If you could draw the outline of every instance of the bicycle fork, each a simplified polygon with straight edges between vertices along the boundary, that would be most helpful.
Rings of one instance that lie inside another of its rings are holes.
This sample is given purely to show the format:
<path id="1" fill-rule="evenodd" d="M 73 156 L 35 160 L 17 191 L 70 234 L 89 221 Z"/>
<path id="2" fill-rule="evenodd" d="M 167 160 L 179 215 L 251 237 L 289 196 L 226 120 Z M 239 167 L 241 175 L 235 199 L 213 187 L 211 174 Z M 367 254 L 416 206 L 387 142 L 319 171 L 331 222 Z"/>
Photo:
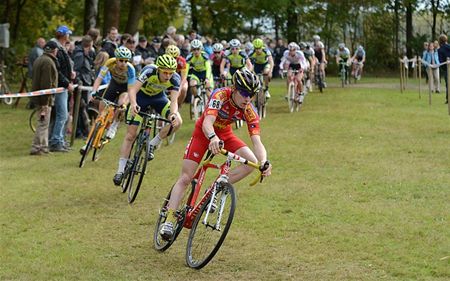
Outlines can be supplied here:
<path id="1" fill-rule="evenodd" d="M 214 184 L 211 196 L 211 199 L 209 203 L 207 208 L 205 217 L 201 223 L 207 227 L 211 227 L 214 230 L 222 231 L 220 225 L 225 205 L 225 200 L 226 200 L 225 196 L 222 195 L 219 202 L 218 202 L 220 207 L 218 212 L 217 213 L 217 217 L 215 225 L 212 225 L 208 223 L 208 218 L 211 213 L 212 207 L 214 203 L 214 198 L 216 197 L 217 193 L 219 190 L 219 184 L 228 182 L 228 176 L 224 175 L 223 175 L 219 177 L 219 178 Z"/>

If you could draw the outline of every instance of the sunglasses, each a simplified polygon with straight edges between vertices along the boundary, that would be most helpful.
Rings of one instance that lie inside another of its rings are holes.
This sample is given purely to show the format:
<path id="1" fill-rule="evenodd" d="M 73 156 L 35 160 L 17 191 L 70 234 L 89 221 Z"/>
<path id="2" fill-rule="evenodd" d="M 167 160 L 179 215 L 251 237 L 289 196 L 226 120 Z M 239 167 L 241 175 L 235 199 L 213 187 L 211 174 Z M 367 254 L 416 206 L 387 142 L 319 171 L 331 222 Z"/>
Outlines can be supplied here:
<path id="1" fill-rule="evenodd" d="M 176 71 L 175 70 L 163 68 L 159 68 L 158 70 L 162 73 L 168 75 L 172 74 Z"/>
<path id="2" fill-rule="evenodd" d="M 199 48 L 193 48 L 192 51 L 199 51 L 201 49 Z"/>
<path id="3" fill-rule="evenodd" d="M 217 52 L 213 52 L 216 54 L 220 54 L 222 52 L 219 51 Z"/>
<path id="4" fill-rule="evenodd" d="M 130 44 L 134 44 L 136 42 L 133 40 L 127 40 L 126 42 Z"/>
<path id="5" fill-rule="evenodd" d="M 242 97 L 247 98 L 252 98 L 254 95 L 253 94 L 243 90 L 238 90 L 238 91 Z"/>
<path id="6" fill-rule="evenodd" d="M 115 60 L 123 63 L 127 63 L 129 61 L 126 59 L 117 59 Z"/>
<path id="7" fill-rule="evenodd" d="M 232 47 L 231 50 L 239 50 L 239 48 L 237 47 Z"/>

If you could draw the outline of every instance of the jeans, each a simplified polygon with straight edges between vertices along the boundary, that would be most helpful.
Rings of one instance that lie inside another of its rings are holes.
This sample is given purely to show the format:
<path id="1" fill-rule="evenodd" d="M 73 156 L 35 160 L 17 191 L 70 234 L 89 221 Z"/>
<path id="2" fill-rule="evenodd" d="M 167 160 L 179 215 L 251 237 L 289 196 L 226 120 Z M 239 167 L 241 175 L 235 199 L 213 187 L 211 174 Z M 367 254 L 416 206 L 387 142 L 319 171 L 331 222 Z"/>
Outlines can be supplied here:
<path id="1" fill-rule="evenodd" d="M 67 90 L 63 92 L 56 94 L 54 102 L 55 118 L 54 126 L 52 132 L 49 142 L 49 146 L 65 146 L 65 125 L 68 118 L 68 94 Z"/>

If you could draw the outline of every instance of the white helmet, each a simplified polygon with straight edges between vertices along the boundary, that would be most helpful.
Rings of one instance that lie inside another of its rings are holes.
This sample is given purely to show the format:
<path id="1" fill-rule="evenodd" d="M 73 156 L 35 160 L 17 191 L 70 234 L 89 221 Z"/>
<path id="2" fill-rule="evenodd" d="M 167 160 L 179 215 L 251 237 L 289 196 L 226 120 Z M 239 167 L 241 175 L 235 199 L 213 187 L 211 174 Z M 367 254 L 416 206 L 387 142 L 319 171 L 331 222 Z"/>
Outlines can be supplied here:
<path id="1" fill-rule="evenodd" d="M 224 48 L 222 44 L 220 43 L 216 43 L 212 46 L 213 52 L 221 52 L 223 49 Z"/>
<path id="2" fill-rule="evenodd" d="M 191 41 L 190 46 L 191 44 L 191 49 L 201 49 L 202 51 L 203 47 L 203 43 L 200 40 L 196 39 L 195 39 Z"/>
<path id="3" fill-rule="evenodd" d="M 313 36 L 313 40 L 316 41 L 320 40 L 320 36 L 316 34 L 316 35 Z"/>
<path id="4" fill-rule="evenodd" d="M 345 48 L 345 43 L 339 43 L 338 45 L 339 49 Z"/>
<path id="5" fill-rule="evenodd" d="M 299 48 L 298 44 L 294 42 L 290 42 L 288 45 L 288 49 L 290 50 L 295 49 L 295 50 L 299 50 Z"/>
<path id="6" fill-rule="evenodd" d="M 253 42 L 248 42 L 245 44 L 245 48 L 249 50 L 253 50 L 254 48 L 253 44 L 251 43 Z"/>
<path id="7" fill-rule="evenodd" d="M 362 45 L 359 45 L 357 48 L 358 51 L 363 51 L 364 49 Z"/>
<path id="8" fill-rule="evenodd" d="M 239 48 L 241 45 L 240 41 L 237 39 L 232 39 L 229 43 L 230 47 L 233 48 Z"/>

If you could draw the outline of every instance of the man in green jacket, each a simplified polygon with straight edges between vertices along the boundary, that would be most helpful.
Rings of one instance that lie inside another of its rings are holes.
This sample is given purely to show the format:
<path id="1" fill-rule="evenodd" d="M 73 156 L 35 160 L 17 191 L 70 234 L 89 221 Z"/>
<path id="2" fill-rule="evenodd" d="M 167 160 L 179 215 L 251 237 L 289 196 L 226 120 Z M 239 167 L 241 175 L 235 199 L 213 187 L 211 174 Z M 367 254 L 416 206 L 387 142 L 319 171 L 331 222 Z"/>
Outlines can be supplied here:
<path id="1" fill-rule="evenodd" d="M 56 88 L 58 83 L 58 75 L 56 55 L 58 51 L 58 47 L 55 41 L 48 41 L 44 47 L 44 51 L 43 55 L 36 59 L 33 65 L 32 80 L 32 91 L 42 90 Z M 33 98 L 35 103 L 38 107 L 38 122 L 30 153 L 32 155 L 39 155 L 48 154 L 49 152 L 48 142 L 49 134 L 48 130 L 51 113 L 51 107 L 54 98 L 53 95 L 42 95 Z"/>

